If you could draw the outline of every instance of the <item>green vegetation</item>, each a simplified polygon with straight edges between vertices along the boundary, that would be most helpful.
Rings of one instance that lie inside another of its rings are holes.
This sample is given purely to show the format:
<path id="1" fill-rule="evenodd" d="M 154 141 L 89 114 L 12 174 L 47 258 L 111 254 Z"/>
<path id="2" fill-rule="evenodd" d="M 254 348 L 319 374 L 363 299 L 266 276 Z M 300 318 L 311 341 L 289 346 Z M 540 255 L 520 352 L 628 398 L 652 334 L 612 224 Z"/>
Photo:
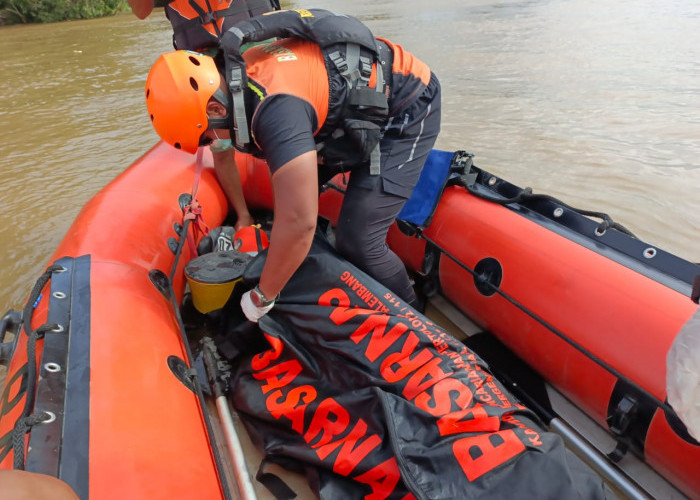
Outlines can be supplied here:
<path id="1" fill-rule="evenodd" d="M 0 0 L 0 24 L 35 23 L 45 23 L 79 19 L 84 19 L 108 16 L 129 9 L 125 0 Z"/>

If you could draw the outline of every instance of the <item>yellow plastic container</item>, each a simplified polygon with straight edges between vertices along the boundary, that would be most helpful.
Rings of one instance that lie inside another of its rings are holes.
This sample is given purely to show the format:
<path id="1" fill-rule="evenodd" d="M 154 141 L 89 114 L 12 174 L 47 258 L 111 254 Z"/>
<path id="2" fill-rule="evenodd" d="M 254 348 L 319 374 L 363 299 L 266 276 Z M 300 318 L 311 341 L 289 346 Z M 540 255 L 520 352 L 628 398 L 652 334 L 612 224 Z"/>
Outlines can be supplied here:
<path id="1" fill-rule="evenodd" d="M 235 250 L 230 251 L 221 251 L 208 253 L 191 260 L 185 267 L 185 275 L 190 288 L 193 303 L 196 309 L 202 313 L 208 313 L 222 308 L 226 303 L 235 287 L 241 280 L 245 268 L 253 257 Z"/>

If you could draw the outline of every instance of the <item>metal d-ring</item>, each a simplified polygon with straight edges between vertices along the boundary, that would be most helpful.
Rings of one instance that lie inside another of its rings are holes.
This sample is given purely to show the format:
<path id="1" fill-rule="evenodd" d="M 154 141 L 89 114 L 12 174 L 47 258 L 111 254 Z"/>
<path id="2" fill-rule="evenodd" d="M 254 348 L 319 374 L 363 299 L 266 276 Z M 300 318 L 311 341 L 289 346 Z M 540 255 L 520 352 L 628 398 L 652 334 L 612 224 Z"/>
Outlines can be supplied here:
<path id="1" fill-rule="evenodd" d="M 47 424 L 52 422 L 56 420 L 56 417 L 55 413 L 52 412 L 47 410 L 44 410 L 42 411 L 50 417 L 48 419 L 41 422 L 43 424 Z"/>

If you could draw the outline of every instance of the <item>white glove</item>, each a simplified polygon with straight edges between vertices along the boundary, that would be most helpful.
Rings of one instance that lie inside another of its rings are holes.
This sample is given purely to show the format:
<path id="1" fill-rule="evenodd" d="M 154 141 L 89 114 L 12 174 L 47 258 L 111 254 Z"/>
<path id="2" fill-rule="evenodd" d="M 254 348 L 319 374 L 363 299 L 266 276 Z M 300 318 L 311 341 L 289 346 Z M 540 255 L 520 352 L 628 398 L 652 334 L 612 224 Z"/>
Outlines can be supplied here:
<path id="1" fill-rule="evenodd" d="M 679 332 L 674 341 L 667 355 L 667 396 L 669 402 L 694 438 L 700 440 L 700 307 Z"/>
<path id="2" fill-rule="evenodd" d="M 259 319 L 270 311 L 273 307 L 275 303 L 274 299 L 270 301 L 267 305 L 257 306 L 251 296 L 254 290 L 249 290 L 243 294 L 240 304 L 243 312 L 249 321 L 257 323 Z"/>

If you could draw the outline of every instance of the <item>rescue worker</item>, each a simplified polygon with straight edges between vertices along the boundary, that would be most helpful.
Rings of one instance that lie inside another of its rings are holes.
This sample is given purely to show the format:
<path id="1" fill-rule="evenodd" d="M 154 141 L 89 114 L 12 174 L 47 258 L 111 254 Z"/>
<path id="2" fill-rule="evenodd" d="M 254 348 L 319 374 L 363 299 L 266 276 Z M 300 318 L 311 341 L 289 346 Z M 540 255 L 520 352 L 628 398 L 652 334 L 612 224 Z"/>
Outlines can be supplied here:
<path id="1" fill-rule="evenodd" d="M 209 48 L 218 48 L 220 39 L 223 33 L 239 21 L 281 8 L 278 0 L 172 0 L 164 4 L 165 14 L 173 26 L 173 45 L 175 49 L 198 50 Z M 154 5 L 153 0 L 127 0 L 132 12 L 140 19 L 144 19 L 152 12 Z"/>
<path id="2" fill-rule="evenodd" d="M 236 22 L 280 8 L 278 0 L 172 0 L 164 5 L 165 14 L 173 26 L 173 44 L 175 48 L 197 51 L 214 56 L 218 48 L 220 36 Z M 216 174 L 221 186 L 237 216 L 235 228 L 239 229 L 254 222 L 245 203 L 238 171 L 236 167 L 233 147 L 229 140 L 214 141 L 210 146 Z M 154 5 L 153 0 L 127 0 L 133 12 L 139 19 L 144 19 L 152 12 Z"/>
<path id="3" fill-rule="evenodd" d="M 402 262 L 386 245 L 386 233 L 412 192 L 427 157 L 436 140 L 440 125 L 440 84 L 427 65 L 399 45 L 375 36 L 355 18 L 316 9 L 277 12 L 239 23 L 222 37 L 226 79 L 211 57 L 178 51 L 162 55 L 150 70 L 146 85 L 147 106 L 156 132 L 173 146 L 194 153 L 199 145 L 218 138 L 231 138 L 239 151 L 251 151 L 263 157 L 270 167 L 274 199 L 274 221 L 266 260 L 258 286 L 242 296 L 241 306 L 248 319 L 255 322 L 270 310 L 281 290 L 303 261 L 312 243 L 318 212 L 319 184 L 341 171 L 351 173 L 336 229 L 336 247 L 340 254 L 378 280 L 406 302 L 416 304 L 416 297 Z M 248 49 L 241 57 L 239 49 L 244 43 L 273 37 L 281 39 Z"/>

